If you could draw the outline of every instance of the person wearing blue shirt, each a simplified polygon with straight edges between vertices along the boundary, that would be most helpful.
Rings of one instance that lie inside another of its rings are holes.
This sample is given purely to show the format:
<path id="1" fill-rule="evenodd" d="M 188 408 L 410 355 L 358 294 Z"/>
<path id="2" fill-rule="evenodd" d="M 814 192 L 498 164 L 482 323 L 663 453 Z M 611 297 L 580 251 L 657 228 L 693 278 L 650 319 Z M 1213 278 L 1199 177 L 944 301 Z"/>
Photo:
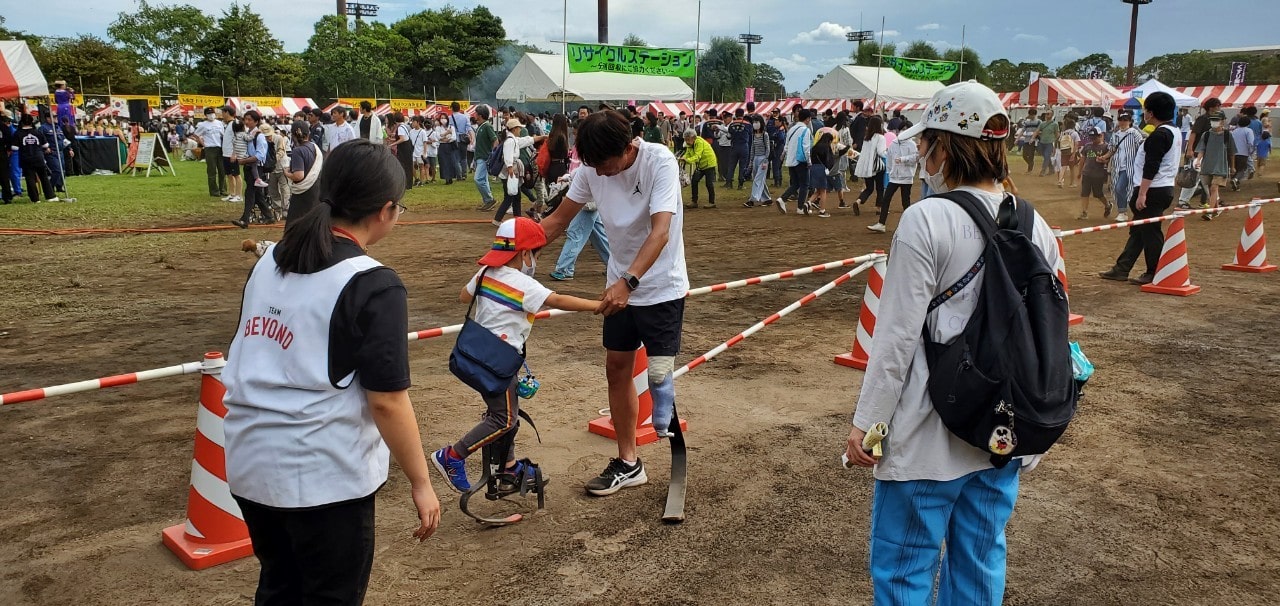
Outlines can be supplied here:
<path id="1" fill-rule="evenodd" d="M 797 115 L 797 123 L 788 130 L 784 144 L 783 163 L 789 170 L 790 184 L 787 190 L 776 200 L 778 212 L 786 214 L 786 201 L 793 196 L 798 205 L 807 199 L 809 192 L 809 150 L 812 146 L 812 131 L 810 127 L 813 115 L 810 109 L 800 109 Z"/>
<path id="2" fill-rule="evenodd" d="M 51 114 L 40 124 L 39 129 L 54 152 L 46 157 L 46 161 L 50 174 L 50 182 L 55 192 L 65 195 L 66 191 L 63 155 L 71 143 L 54 124 L 55 117 Z"/>
<path id="3" fill-rule="evenodd" d="M 266 162 L 267 142 L 265 136 L 257 129 L 262 121 L 261 115 L 255 110 L 248 110 L 243 117 L 244 128 L 250 133 L 247 141 L 246 156 L 235 159 L 237 163 L 251 167 L 255 170 L 246 169 L 246 190 L 243 213 L 240 218 L 231 222 L 242 228 L 247 228 L 255 205 L 260 209 L 267 223 L 275 223 L 275 218 L 266 195 L 266 188 L 255 185 L 256 168 L 261 166 Z"/>

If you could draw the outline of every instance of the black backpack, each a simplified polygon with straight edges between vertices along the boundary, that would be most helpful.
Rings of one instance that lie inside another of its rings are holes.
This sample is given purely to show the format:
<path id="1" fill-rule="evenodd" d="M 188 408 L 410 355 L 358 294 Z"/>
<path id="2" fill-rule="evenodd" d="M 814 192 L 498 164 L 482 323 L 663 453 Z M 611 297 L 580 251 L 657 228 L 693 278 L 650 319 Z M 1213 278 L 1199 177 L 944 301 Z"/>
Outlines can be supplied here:
<path id="1" fill-rule="evenodd" d="M 499 177 L 504 167 L 503 148 L 506 136 L 505 132 L 495 143 L 489 153 L 487 160 L 486 169 L 490 177 Z"/>
<path id="2" fill-rule="evenodd" d="M 276 160 L 277 150 L 275 142 L 273 138 L 268 138 L 267 141 L 266 157 L 261 167 L 261 170 L 266 173 L 272 172 L 276 166 Z"/>
<path id="3" fill-rule="evenodd" d="M 987 245 L 981 257 L 959 281 L 930 302 L 930 311 L 961 292 L 985 266 L 985 273 L 975 309 L 963 332 L 952 343 L 932 343 L 927 322 L 923 328 L 930 376 L 928 387 L 933 406 L 950 431 L 970 444 L 991 454 L 991 463 L 1002 468 L 1013 457 L 1045 453 L 1065 431 L 1075 412 L 1081 389 L 1074 379 L 1068 336 L 1068 303 L 1056 273 L 1032 240 L 1036 214 L 1030 203 L 1007 194 L 995 221 L 975 195 L 958 191 L 935 195 L 950 200 L 964 209 L 983 234 Z"/>

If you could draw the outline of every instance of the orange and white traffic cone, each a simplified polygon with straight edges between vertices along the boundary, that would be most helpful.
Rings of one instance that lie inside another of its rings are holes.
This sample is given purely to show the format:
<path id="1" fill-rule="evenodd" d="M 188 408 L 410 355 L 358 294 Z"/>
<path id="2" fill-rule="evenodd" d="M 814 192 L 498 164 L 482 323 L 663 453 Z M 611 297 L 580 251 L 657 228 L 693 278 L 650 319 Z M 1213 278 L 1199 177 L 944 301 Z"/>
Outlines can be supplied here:
<path id="1" fill-rule="evenodd" d="M 653 425 L 653 403 L 648 384 L 648 360 L 645 347 L 643 345 L 637 350 L 633 370 L 633 380 L 639 403 L 637 419 L 636 444 L 641 445 L 652 443 L 659 439 Z M 610 416 L 603 416 L 589 422 L 588 430 L 592 433 L 616 440 L 617 433 Z M 682 418 L 680 422 L 682 431 L 687 431 L 687 422 Z"/>
<path id="2" fill-rule="evenodd" d="M 1153 282 L 1142 286 L 1142 292 L 1182 296 L 1189 296 L 1200 291 L 1200 286 L 1191 285 L 1184 228 L 1184 216 L 1175 214 L 1176 218 L 1171 221 Z"/>
<path id="3" fill-rule="evenodd" d="M 1266 240 L 1264 230 L 1262 205 L 1257 203 L 1258 198 L 1254 198 L 1255 204 L 1249 208 L 1249 214 L 1243 229 L 1233 262 L 1222 266 L 1223 270 L 1253 273 L 1263 273 L 1276 271 L 1278 266 L 1266 263 Z"/>
<path id="4" fill-rule="evenodd" d="M 1056 274 L 1063 287 L 1063 292 L 1069 297 L 1069 286 L 1068 279 L 1065 267 L 1065 252 L 1063 240 L 1058 227 L 1055 226 L 1051 228 L 1055 232 L 1059 253 L 1059 257 L 1055 267 Z M 1077 325 L 1084 322 L 1084 316 L 1074 313 L 1069 313 L 1069 325 Z"/>
<path id="5" fill-rule="evenodd" d="M 195 438 L 194 458 L 188 499 L 186 523 L 163 529 L 162 542 L 191 569 L 199 570 L 252 555 L 253 549 L 241 510 L 231 495 L 226 478 L 223 421 L 227 412 L 223 404 L 225 389 L 218 377 L 225 362 L 221 353 L 212 352 L 205 355 Z"/>
<path id="6" fill-rule="evenodd" d="M 879 302 L 882 293 L 884 277 L 887 271 L 887 257 L 879 257 L 868 272 L 868 280 L 861 305 L 855 337 L 850 353 L 836 356 L 834 362 L 839 365 L 865 370 L 867 366 L 878 314 Z"/>

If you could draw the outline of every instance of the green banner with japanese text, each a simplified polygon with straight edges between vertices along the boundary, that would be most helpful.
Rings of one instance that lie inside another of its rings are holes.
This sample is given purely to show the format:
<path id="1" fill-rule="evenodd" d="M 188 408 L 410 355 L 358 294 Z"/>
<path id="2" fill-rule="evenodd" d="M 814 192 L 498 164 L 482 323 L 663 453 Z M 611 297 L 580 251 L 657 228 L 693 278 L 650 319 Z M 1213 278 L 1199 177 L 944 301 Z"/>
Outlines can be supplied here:
<path id="1" fill-rule="evenodd" d="M 938 81 L 950 79 L 956 72 L 959 66 L 958 62 L 934 60 L 914 59 L 899 57 L 884 57 L 885 62 L 899 74 L 909 79 L 924 81 Z"/>
<path id="2" fill-rule="evenodd" d="M 570 73 L 602 72 L 657 76 L 694 77 L 696 70 L 696 51 L 692 49 L 677 49 L 617 46 L 594 44 L 569 43 L 567 47 L 569 68 Z"/>

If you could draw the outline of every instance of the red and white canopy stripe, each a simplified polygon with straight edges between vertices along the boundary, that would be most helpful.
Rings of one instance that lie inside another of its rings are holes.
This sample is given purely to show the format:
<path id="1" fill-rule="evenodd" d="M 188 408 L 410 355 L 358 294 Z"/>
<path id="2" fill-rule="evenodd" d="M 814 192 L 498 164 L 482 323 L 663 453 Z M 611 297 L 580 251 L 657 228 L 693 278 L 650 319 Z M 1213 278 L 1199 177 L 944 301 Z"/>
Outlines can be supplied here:
<path id="1" fill-rule="evenodd" d="M 686 102 L 670 102 L 654 101 L 639 110 L 642 116 L 651 112 L 661 116 L 678 116 L 682 111 L 687 115 L 693 113 L 692 103 Z"/>
<path id="2" fill-rule="evenodd" d="M 272 107 L 260 106 L 250 101 L 245 101 L 237 97 L 228 97 L 226 102 L 240 113 L 252 109 L 264 114 L 272 114 L 284 117 L 291 116 L 306 107 L 314 108 L 319 106 L 311 98 L 294 98 L 286 97 L 281 99 L 281 105 Z"/>
<path id="3" fill-rule="evenodd" d="M 1121 92 L 1102 79 L 1078 79 L 1039 78 L 1019 93 L 1018 103 L 1027 106 L 1072 105 L 1098 105 L 1109 106 L 1113 100 L 1124 96 Z"/>
<path id="4" fill-rule="evenodd" d="M 48 84 L 25 41 L 0 41 L 0 98 L 37 97 L 47 96 L 49 92 Z"/>
<path id="5" fill-rule="evenodd" d="M 894 103 L 885 103 L 881 105 L 880 109 L 886 112 L 899 111 L 911 111 L 922 110 L 928 105 L 925 103 L 914 103 L 896 102 Z"/>
<path id="6" fill-rule="evenodd" d="M 195 112 L 195 106 L 175 104 L 166 108 L 161 114 L 164 117 L 179 117 L 185 115 L 193 115 Z"/>
<path id="7" fill-rule="evenodd" d="M 1204 86 L 1175 88 L 1180 92 L 1195 97 L 1203 101 L 1211 97 L 1218 97 L 1226 107 L 1244 107 L 1248 106 L 1265 107 L 1280 107 L 1280 85 L 1274 84 L 1262 85 L 1224 86 Z"/>

